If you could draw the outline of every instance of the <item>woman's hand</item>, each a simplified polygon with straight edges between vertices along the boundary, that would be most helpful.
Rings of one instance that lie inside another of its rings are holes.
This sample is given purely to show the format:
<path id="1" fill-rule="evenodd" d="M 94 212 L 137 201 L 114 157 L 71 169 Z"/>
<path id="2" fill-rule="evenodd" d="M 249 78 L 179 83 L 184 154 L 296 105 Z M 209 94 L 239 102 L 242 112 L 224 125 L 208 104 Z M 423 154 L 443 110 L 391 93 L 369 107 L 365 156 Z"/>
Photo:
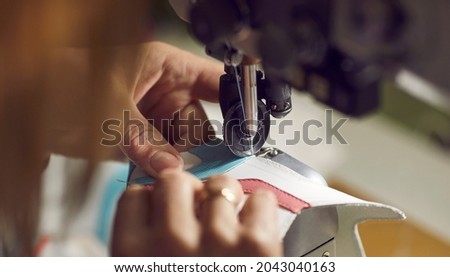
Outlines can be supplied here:
<path id="1" fill-rule="evenodd" d="M 128 157 L 149 174 L 155 176 L 164 168 L 181 167 L 183 163 L 177 151 L 183 151 L 210 139 L 214 132 L 210 127 L 205 113 L 200 105 L 199 100 L 218 102 L 219 79 L 224 69 L 221 65 L 166 44 L 158 42 L 151 42 L 143 46 L 142 64 L 135 76 L 137 76 L 136 82 L 132 91 L 132 103 L 129 114 L 125 116 L 124 124 L 125 133 L 123 137 L 121 148 Z"/>
<path id="2" fill-rule="evenodd" d="M 138 186 L 132 186 L 124 192 L 118 204 L 113 232 L 112 245 L 112 256 L 278 256 L 282 255 L 282 247 L 278 232 L 276 215 L 277 203 L 275 196 L 269 191 L 258 191 L 251 195 L 245 203 L 242 209 L 238 212 L 238 206 L 243 200 L 243 193 L 240 185 L 237 181 L 226 176 L 214 176 L 203 182 L 188 173 L 172 169 L 167 169 L 162 172 L 153 188 Z"/>
<path id="3" fill-rule="evenodd" d="M 118 147 L 135 163 L 152 176 L 157 176 L 162 169 L 174 167 L 182 167 L 183 162 L 178 153 L 208 140 L 214 133 L 209 124 L 205 113 L 200 105 L 199 100 L 218 102 L 219 80 L 224 68 L 220 64 L 160 42 L 150 42 L 145 44 L 99 48 L 65 48 L 55 49 L 51 56 L 48 83 L 49 95 L 48 128 L 47 132 L 50 139 L 49 151 L 69 156 L 84 157 L 92 157 L 93 149 L 109 150 Z"/>

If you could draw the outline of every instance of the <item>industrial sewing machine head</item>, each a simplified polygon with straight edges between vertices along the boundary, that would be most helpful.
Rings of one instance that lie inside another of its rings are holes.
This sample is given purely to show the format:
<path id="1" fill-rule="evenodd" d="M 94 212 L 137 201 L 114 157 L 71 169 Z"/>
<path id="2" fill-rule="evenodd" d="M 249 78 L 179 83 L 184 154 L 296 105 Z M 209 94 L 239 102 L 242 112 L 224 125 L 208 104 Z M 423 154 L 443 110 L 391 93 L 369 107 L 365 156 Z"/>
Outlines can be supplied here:
<path id="1" fill-rule="evenodd" d="M 195 1 L 183 0 L 170 0 L 179 16 L 190 23 L 192 34 L 205 45 L 207 54 L 224 62 L 226 74 L 220 79 L 220 104 L 224 120 L 224 139 L 230 150 L 238 156 L 247 156 L 257 153 L 263 145 L 269 132 L 271 115 L 276 118 L 282 118 L 292 110 L 290 85 L 297 89 L 310 92 L 319 100 L 348 114 L 361 115 L 374 109 L 378 104 L 378 82 L 381 77 L 381 71 L 371 63 L 361 63 L 339 51 L 330 43 L 331 30 L 330 1 L 309 1 L 287 0 L 282 1 L 260 0 L 256 1 L 202 0 Z M 259 63 L 264 70 L 264 74 L 258 70 Z"/>
<path id="2" fill-rule="evenodd" d="M 256 40 L 260 31 L 256 21 L 254 10 L 244 2 L 230 1 L 172 1 L 173 5 L 181 17 L 191 22 L 192 32 L 197 39 L 205 44 L 207 54 L 225 62 L 225 73 L 220 80 L 220 106 L 224 120 L 223 131 L 225 143 L 236 156 L 249 156 L 257 153 L 264 144 L 269 133 L 270 123 L 270 115 L 280 118 L 288 114 L 292 109 L 290 88 L 283 79 L 275 75 L 271 76 L 267 70 L 265 74 L 257 68 L 266 60 L 261 59 L 259 44 Z"/>
<path id="3" fill-rule="evenodd" d="M 226 73 L 220 80 L 220 102 L 224 120 L 224 139 L 232 152 L 239 156 L 247 156 L 259 152 L 269 132 L 269 116 L 281 118 L 291 111 L 290 86 L 313 95 L 320 102 L 351 116 L 360 116 L 372 111 L 379 106 L 380 85 L 383 77 L 396 77 L 400 83 L 404 68 L 434 85 L 429 91 L 440 94 L 450 103 L 449 95 L 437 88 L 450 89 L 450 82 L 445 73 L 450 65 L 446 49 L 450 49 L 450 33 L 439 27 L 450 25 L 450 19 L 446 14 L 450 6 L 450 0 L 421 1 L 417 0 L 284 0 L 280 1 L 266 0 L 169 0 L 180 18 L 189 21 L 193 36 L 205 45 L 207 54 L 225 63 Z M 259 63 L 264 72 L 257 70 Z"/>

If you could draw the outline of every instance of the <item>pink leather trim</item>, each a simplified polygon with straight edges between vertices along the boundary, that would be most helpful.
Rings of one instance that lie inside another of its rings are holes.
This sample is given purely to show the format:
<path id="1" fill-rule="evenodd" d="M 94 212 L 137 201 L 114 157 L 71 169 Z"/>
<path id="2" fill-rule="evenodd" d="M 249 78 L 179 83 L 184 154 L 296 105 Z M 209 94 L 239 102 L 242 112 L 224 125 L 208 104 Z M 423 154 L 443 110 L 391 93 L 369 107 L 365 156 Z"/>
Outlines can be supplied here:
<path id="1" fill-rule="evenodd" d="M 284 191 L 264 181 L 257 179 L 239 179 L 240 184 L 241 183 L 244 193 L 251 193 L 258 189 L 267 189 L 273 192 L 276 196 L 278 200 L 279 205 L 284 208 L 294 213 L 298 214 L 303 209 L 309 208 L 310 204 L 300 199 L 295 196 Z"/>

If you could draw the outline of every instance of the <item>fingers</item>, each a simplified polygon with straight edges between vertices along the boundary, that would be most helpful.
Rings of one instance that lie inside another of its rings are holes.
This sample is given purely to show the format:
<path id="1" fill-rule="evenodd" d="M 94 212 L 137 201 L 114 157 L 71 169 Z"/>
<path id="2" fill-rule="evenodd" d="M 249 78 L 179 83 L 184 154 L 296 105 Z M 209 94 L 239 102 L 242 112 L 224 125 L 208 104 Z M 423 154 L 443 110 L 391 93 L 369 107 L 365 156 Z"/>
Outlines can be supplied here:
<path id="1" fill-rule="evenodd" d="M 176 150 L 167 142 L 159 131 L 151 125 L 148 121 L 134 105 L 128 114 L 124 114 L 123 128 L 125 131 L 121 146 L 122 151 L 136 164 L 147 172 L 150 176 L 157 176 L 163 170 L 169 168 L 176 168 L 181 169 L 183 165 L 183 161 Z"/>
<path id="2" fill-rule="evenodd" d="M 196 68 L 198 72 L 197 78 L 194 86 L 193 95 L 195 99 L 205 100 L 206 101 L 215 103 L 219 101 L 219 84 L 220 76 L 224 74 L 224 70 L 223 65 L 206 59 L 198 58 L 200 59 L 196 65 Z"/>
<path id="3" fill-rule="evenodd" d="M 151 201 L 152 203 L 151 191 L 145 187 L 141 186 L 130 186 L 122 195 L 117 204 L 116 212 L 113 230 L 112 245 L 111 252 L 113 256 L 131 256 L 144 255 L 147 249 L 141 249 L 140 245 L 144 243 L 143 238 L 135 234 L 144 233 L 141 231 L 149 230 L 151 222 Z"/>
<path id="4" fill-rule="evenodd" d="M 207 118 L 207 116 L 199 101 L 194 101 L 181 110 L 179 114 L 173 122 L 173 125 L 171 137 L 174 138 L 173 145 L 175 149 L 181 152 L 186 151 L 193 147 L 201 145 L 215 138 L 215 132 Z"/>
<path id="5" fill-rule="evenodd" d="M 245 203 L 238 219 L 237 207 L 243 200 L 243 194 L 240 184 L 235 180 L 225 176 L 218 176 L 208 179 L 205 183 L 188 173 L 172 169 L 162 171 L 152 191 L 143 187 L 132 187 L 125 192 L 118 203 L 112 242 L 112 254 L 118 256 L 223 256 L 282 256 L 282 247 L 278 232 L 276 214 L 277 202 L 272 192 L 258 191 L 251 195 Z M 197 217 L 195 212 L 199 199 L 201 199 L 201 218 Z"/>
<path id="6" fill-rule="evenodd" d="M 200 227 L 197 219 L 195 215 L 195 195 L 203 188 L 203 183 L 191 174 L 172 169 L 162 171 L 155 186 L 154 193 L 154 205 L 155 229 L 157 233 L 158 240 L 166 244 L 161 246 L 161 255 L 171 255 L 190 256 L 198 255 L 200 232 Z"/>
<path id="7" fill-rule="evenodd" d="M 149 42 L 148 46 L 151 52 L 152 60 L 157 59 L 152 55 L 157 55 L 160 57 L 164 57 L 164 72 L 161 74 L 171 74 L 175 71 L 179 72 L 184 82 L 187 82 L 190 89 L 192 98 L 213 102 L 218 102 L 219 94 L 219 82 L 220 76 L 224 74 L 224 68 L 223 64 L 209 58 L 200 57 L 189 52 L 161 42 Z"/>
<path id="8" fill-rule="evenodd" d="M 113 256 L 195 256 L 200 254 L 200 227 L 194 212 L 194 197 L 203 186 L 202 182 L 190 174 L 173 169 L 163 170 L 151 191 L 148 187 L 132 186 L 126 190 L 119 201 L 116 212 L 116 218 L 113 231 L 112 252 Z"/>
<path id="9" fill-rule="evenodd" d="M 152 176 L 157 176 L 161 170 L 168 168 L 182 167 L 182 161 L 176 150 L 184 151 L 195 145 L 199 145 L 203 142 L 207 141 L 215 134 L 208 124 L 204 124 L 207 117 L 198 101 L 200 99 L 217 102 L 219 91 L 219 79 L 224 70 L 221 65 L 208 59 L 199 57 L 195 55 L 164 43 L 152 42 L 143 46 L 143 64 L 139 67 L 137 80 L 134 85 L 129 85 L 133 88 L 131 115 L 131 120 L 124 119 L 125 135 L 122 150 L 128 157 Z M 181 114 L 177 125 L 173 126 L 171 121 L 169 127 L 164 124 L 170 120 L 177 121 L 174 117 L 177 113 Z M 153 118 L 155 126 L 150 125 L 146 118 Z M 169 145 L 174 144 L 176 148 Z M 133 63 L 132 68 L 136 68 Z"/>
<path id="10" fill-rule="evenodd" d="M 239 223 L 237 217 L 237 212 L 236 208 L 243 198 L 243 192 L 239 183 L 235 180 L 229 177 L 223 175 L 212 177 L 206 182 L 203 197 L 201 209 L 202 215 L 201 222 L 202 220 L 203 238 L 204 254 L 208 256 L 215 256 L 220 255 L 224 256 L 231 255 L 238 241 L 239 235 Z"/>
<path id="11" fill-rule="evenodd" d="M 240 216 L 242 227 L 242 239 L 240 247 L 241 247 L 242 255 L 249 256 L 282 256 L 282 246 L 280 242 L 276 210 L 278 206 L 276 197 L 269 191 L 263 190 L 259 190 L 250 195 L 241 211 Z"/>
<path id="12" fill-rule="evenodd" d="M 282 246 L 278 229 L 277 213 L 278 203 L 276 198 L 270 191 L 262 190 L 251 194 L 245 203 L 240 213 L 240 221 L 237 216 L 237 205 L 243 201 L 243 191 L 238 181 L 225 176 L 217 176 L 209 179 L 205 185 L 206 197 L 202 204 L 203 254 L 207 256 L 227 256 L 231 255 L 246 256 L 282 256 Z"/>

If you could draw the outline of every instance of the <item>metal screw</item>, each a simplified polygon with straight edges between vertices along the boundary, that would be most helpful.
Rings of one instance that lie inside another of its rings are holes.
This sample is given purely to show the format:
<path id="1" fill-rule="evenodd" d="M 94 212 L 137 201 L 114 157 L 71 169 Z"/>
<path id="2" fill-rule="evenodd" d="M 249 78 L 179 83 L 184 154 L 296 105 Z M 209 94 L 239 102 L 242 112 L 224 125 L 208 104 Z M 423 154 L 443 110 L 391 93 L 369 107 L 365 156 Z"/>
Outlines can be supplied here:
<path id="1" fill-rule="evenodd" d="M 323 253 L 322 256 L 323 257 L 330 257 L 331 255 L 332 254 L 328 251 L 327 251 Z"/>

